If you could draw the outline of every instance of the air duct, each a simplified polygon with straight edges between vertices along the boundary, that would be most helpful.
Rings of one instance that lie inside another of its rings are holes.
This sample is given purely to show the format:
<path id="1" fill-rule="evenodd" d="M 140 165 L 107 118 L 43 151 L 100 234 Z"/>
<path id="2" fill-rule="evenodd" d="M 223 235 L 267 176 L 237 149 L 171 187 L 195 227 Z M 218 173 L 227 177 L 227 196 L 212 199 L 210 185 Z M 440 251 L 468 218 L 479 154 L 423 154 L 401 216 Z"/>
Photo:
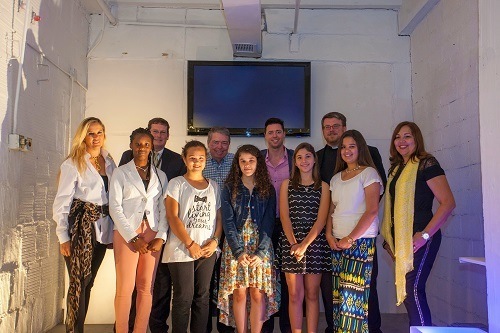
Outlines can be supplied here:
<path id="1" fill-rule="evenodd" d="M 260 58 L 262 54 L 261 16 L 261 7 L 260 0 L 222 0 L 227 28 L 232 45 L 234 57 L 247 57 Z"/>

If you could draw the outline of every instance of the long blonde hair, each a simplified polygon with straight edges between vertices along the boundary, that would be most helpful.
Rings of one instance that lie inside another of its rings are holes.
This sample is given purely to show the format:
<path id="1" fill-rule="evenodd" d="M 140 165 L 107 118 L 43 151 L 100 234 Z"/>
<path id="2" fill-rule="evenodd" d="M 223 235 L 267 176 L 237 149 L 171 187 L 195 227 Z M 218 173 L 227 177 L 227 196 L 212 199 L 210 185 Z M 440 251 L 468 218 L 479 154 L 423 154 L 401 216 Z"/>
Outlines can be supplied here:
<path id="1" fill-rule="evenodd" d="M 95 117 L 87 117 L 80 123 L 72 140 L 71 147 L 70 151 L 66 159 L 71 159 L 76 166 L 79 173 L 82 174 L 84 173 L 87 167 L 85 161 L 86 148 L 85 139 L 88 133 L 88 130 L 91 124 L 97 123 L 103 127 L 104 141 L 106 137 L 105 134 L 105 127 L 101 120 Z"/>

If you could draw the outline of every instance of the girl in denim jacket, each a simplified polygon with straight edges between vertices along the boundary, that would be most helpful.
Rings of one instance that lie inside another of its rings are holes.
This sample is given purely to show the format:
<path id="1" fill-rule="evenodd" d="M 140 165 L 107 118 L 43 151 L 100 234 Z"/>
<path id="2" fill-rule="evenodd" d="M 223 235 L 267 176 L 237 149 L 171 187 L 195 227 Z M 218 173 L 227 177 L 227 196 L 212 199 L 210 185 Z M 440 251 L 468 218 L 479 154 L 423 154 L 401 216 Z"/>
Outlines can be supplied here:
<path id="1" fill-rule="evenodd" d="M 274 225 L 276 201 L 274 189 L 270 181 L 264 159 L 258 148 L 252 145 L 243 145 L 237 151 L 229 174 L 222 192 L 222 213 L 223 227 L 226 238 L 223 248 L 218 298 L 218 306 L 221 310 L 220 319 L 222 323 L 236 327 L 237 332 L 247 332 L 249 318 L 251 332 L 257 333 L 261 331 L 263 322 L 278 310 L 279 302 L 276 296 L 276 276 L 272 265 L 274 256 L 271 238 Z M 250 304 L 250 314 L 248 317 L 247 304 Z"/>

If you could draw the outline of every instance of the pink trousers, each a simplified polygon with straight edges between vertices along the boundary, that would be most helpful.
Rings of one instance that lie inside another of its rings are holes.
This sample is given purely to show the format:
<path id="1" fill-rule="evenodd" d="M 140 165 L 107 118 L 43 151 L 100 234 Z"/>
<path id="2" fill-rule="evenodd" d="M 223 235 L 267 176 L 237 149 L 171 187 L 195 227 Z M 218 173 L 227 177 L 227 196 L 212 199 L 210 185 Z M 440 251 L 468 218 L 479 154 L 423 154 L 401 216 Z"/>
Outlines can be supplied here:
<path id="1" fill-rule="evenodd" d="M 160 252 L 149 252 L 145 254 L 140 254 L 134 251 L 132 244 L 127 243 L 117 230 L 115 230 L 113 243 L 116 274 L 115 314 L 116 326 L 116 333 L 128 333 L 128 325 L 132 294 L 135 286 L 137 290 L 136 309 L 136 315 L 133 333 L 146 333 L 152 304 L 152 293 Z M 136 231 L 146 242 L 153 240 L 157 233 L 150 228 L 147 221 L 143 221 Z"/>

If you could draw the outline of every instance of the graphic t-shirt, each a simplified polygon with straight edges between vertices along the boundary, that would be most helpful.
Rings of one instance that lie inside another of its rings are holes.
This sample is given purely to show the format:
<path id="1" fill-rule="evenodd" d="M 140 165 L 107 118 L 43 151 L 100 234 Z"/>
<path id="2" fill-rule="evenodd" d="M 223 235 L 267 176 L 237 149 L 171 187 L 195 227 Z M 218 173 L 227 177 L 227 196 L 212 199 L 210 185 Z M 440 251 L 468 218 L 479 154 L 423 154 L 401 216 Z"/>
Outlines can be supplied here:
<path id="1" fill-rule="evenodd" d="M 178 217 L 183 222 L 187 232 L 194 241 L 201 246 L 205 244 L 214 235 L 216 226 L 216 213 L 220 206 L 220 199 L 219 188 L 215 181 L 210 180 L 205 189 L 199 190 L 192 186 L 182 175 L 169 181 L 166 195 L 169 196 L 179 203 Z M 195 260 L 189 255 L 189 251 L 183 243 L 170 231 L 165 247 L 162 259 L 162 263 L 175 262 L 185 262 Z"/>

